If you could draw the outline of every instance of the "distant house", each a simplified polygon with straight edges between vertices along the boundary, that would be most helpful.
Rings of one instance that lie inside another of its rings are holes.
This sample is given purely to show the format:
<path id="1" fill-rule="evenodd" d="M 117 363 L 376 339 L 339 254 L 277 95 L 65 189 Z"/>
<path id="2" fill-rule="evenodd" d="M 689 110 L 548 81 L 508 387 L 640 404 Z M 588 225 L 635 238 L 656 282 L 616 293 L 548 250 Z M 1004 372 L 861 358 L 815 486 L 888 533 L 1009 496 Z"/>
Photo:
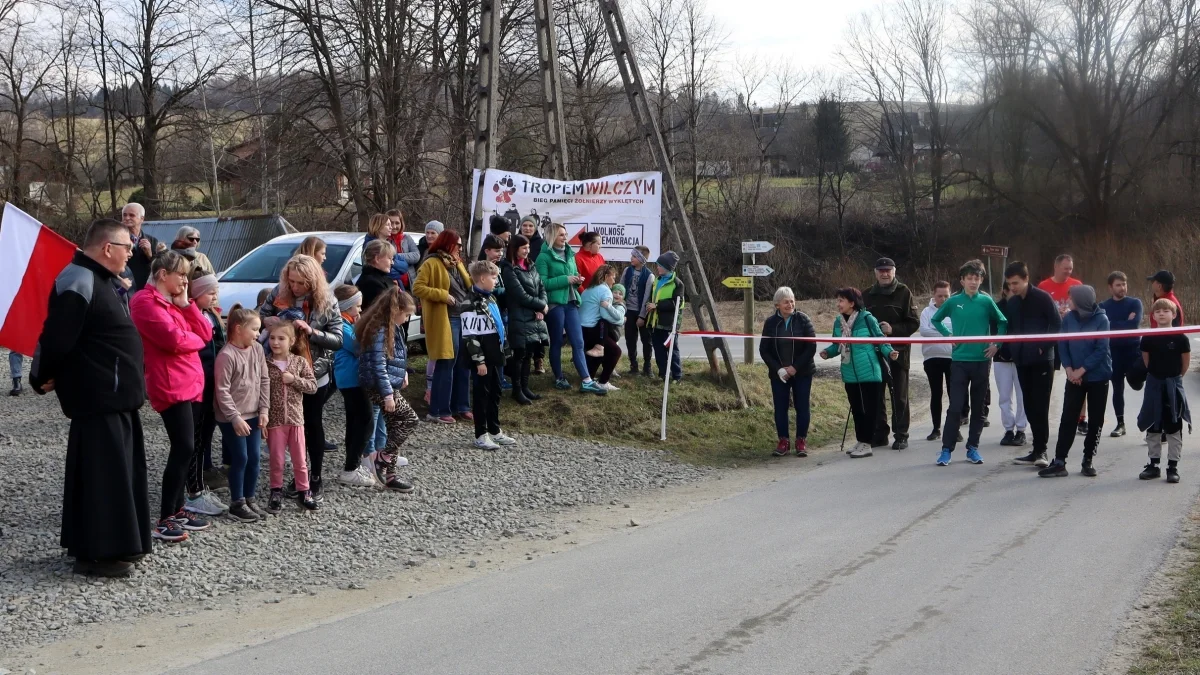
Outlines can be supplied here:
<path id="1" fill-rule="evenodd" d="M 180 227 L 187 225 L 199 229 L 201 240 L 199 250 L 209 258 L 218 273 L 222 272 L 244 255 L 260 245 L 280 235 L 297 232 L 295 228 L 280 215 L 251 215 L 245 216 L 149 221 L 143 223 L 143 231 L 170 246 Z"/>

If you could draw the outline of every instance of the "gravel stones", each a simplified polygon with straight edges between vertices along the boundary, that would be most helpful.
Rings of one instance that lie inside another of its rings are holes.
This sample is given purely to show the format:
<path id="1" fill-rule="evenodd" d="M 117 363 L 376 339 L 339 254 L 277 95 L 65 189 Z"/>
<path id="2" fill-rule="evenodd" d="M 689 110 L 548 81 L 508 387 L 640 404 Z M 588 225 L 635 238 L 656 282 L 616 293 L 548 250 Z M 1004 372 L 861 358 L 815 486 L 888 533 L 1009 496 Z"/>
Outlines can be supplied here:
<path id="1" fill-rule="evenodd" d="M 0 397 L 0 619 L 0 654 L 19 646 L 61 639 L 72 626 L 199 610 L 239 595 L 264 592 L 277 594 L 264 602 L 278 602 L 280 595 L 310 593 L 321 587 L 354 589 L 391 574 L 416 574 L 422 562 L 452 551 L 478 550 L 477 542 L 505 537 L 549 537 L 546 514 L 586 504 L 605 504 L 631 491 L 670 486 L 703 478 L 712 470 L 678 463 L 667 453 L 614 447 L 563 438 L 518 435 L 519 446 L 495 454 L 471 449 L 469 425 L 422 425 L 401 451 L 412 463 L 401 472 L 416 485 L 411 496 L 340 485 L 335 480 L 343 463 L 341 449 L 326 454 L 326 499 L 317 513 L 306 513 L 290 501 L 279 516 L 247 525 L 218 517 L 209 531 L 197 533 L 184 545 L 155 545 L 155 552 L 138 565 L 132 577 L 119 580 L 90 579 L 71 573 L 72 561 L 58 545 L 64 458 L 68 426 L 53 395 L 38 397 L 27 391 L 22 397 Z M 149 466 L 151 512 L 157 512 L 158 492 L 169 445 L 159 416 L 147 407 L 142 410 Z M 344 437 L 344 416 L 339 397 L 332 397 L 325 411 L 327 434 L 339 443 Z M 259 497 L 265 504 L 268 462 L 263 458 Z M 520 413 L 506 401 L 501 417 Z M 227 490 L 217 492 L 227 502 Z"/>

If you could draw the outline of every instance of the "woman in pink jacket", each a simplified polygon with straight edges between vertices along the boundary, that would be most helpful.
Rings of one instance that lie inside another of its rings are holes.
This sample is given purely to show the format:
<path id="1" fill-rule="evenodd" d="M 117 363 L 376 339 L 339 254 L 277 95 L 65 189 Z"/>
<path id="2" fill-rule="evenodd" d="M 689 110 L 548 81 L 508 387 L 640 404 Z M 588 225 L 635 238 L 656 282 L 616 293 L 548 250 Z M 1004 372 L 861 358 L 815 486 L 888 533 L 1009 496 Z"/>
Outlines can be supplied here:
<path id="1" fill-rule="evenodd" d="M 199 352 L 212 337 L 212 326 L 188 296 L 188 276 L 190 265 L 186 258 L 173 250 L 157 255 L 151 263 L 150 278 L 143 291 L 136 294 L 130 302 L 131 318 L 142 338 L 144 349 L 147 392 L 152 408 L 161 415 L 170 441 L 170 449 L 162 484 L 160 518 L 152 534 L 162 541 L 177 542 L 188 538 L 187 532 L 206 529 L 210 524 L 199 516 L 184 509 L 185 479 L 190 466 L 200 471 L 203 459 L 195 456 L 194 427 L 194 408 L 202 405 L 204 378 Z"/>

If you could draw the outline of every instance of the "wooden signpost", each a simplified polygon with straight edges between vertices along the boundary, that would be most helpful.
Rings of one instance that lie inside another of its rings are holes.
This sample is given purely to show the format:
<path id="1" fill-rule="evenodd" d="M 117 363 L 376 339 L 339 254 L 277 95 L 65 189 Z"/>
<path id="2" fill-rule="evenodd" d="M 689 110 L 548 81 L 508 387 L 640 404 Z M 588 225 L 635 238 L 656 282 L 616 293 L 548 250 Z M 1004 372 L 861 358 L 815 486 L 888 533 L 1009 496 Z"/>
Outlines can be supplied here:
<path id="1" fill-rule="evenodd" d="M 774 271 L 769 266 L 756 264 L 755 258 L 756 254 L 767 253 L 773 249 L 773 244 L 765 241 L 744 241 L 740 243 L 743 256 L 742 277 L 730 277 L 726 282 L 737 278 L 739 286 L 727 285 L 732 288 L 739 287 L 744 289 L 744 332 L 748 335 L 755 333 L 754 318 L 754 278 L 768 276 Z M 754 338 L 746 338 L 744 348 L 744 362 L 752 365 L 754 358 Z"/>

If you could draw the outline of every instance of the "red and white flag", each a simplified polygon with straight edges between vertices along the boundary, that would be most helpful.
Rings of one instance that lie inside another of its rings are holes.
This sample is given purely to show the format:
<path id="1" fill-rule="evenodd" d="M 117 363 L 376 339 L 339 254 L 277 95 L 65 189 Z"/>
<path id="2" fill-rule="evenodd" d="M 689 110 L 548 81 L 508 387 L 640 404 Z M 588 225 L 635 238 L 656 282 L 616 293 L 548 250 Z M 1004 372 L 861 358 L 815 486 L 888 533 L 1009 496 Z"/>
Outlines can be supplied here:
<path id="1" fill-rule="evenodd" d="M 0 347 L 29 356 L 33 355 L 47 314 L 49 297 L 57 276 L 71 261 L 76 250 L 75 244 L 56 233 L 13 205 L 6 202 L 0 222 L 0 287 Z"/>

